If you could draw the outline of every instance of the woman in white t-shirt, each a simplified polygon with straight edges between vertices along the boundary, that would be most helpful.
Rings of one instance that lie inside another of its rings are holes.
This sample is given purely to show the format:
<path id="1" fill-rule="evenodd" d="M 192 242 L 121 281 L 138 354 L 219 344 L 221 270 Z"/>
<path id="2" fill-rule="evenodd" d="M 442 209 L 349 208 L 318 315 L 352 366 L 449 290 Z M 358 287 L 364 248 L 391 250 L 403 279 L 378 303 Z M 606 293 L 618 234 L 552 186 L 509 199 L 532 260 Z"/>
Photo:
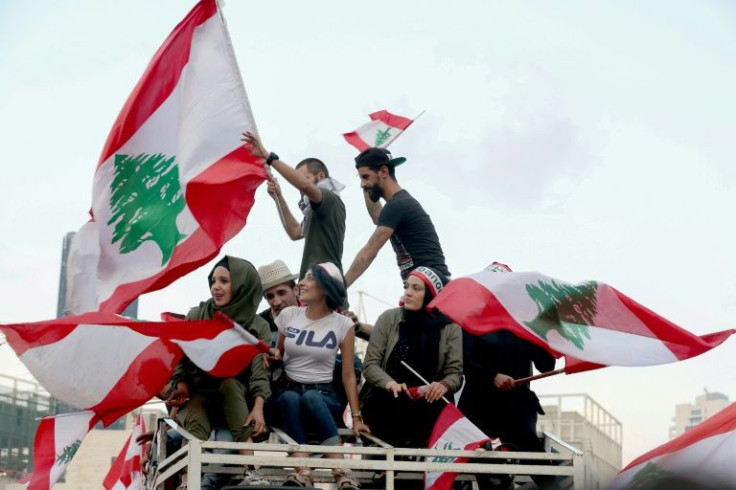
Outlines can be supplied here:
<path id="1" fill-rule="evenodd" d="M 344 302 L 346 295 L 343 276 L 335 264 L 328 262 L 312 266 L 299 284 L 299 299 L 306 306 L 284 308 L 275 321 L 279 331 L 276 356 L 284 359 L 284 373 L 276 388 L 274 403 L 280 417 L 284 431 L 299 444 L 307 444 L 307 429 L 315 432 L 321 445 L 337 445 L 341 442 L 338 434 L 336 420 L 341 419 L 343 410 L 333 386 L 333 371 L 338 350 L 342 353 L 343 359 L 354 359 L 354 334 L 353 321 L 335 311 Z M 352 363 L 342 363 L 342 379 L 350 407 L 356 434 L 369 431 L 362 418 L 357 389 L 357 381 Z M 285 485 L 302 486 L 313 486 L 310 468 L 297 468 L 287 478 Z M 351 475 L 349 470 L 335 469 L 333 473 L 339 490 L 358 489 L 358 483 Z M 326 454 L 328 458 L 342 459 L 342 454 Z M 303 453 L 295 453 L 291 456 L 308 456 Z"/>

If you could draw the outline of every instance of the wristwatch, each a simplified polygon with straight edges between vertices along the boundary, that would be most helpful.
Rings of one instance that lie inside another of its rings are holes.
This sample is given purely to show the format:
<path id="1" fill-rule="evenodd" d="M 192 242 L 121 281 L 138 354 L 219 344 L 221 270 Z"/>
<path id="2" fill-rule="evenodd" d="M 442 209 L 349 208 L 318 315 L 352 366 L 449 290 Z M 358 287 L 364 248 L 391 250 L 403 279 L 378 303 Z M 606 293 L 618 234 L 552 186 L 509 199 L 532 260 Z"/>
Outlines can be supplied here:
<path id="1" fill-rule="evenodd" d="M 266 164 L 270 166 L 271 164 L 272 166 L 272 162 L 279 159 L 279 157 L 276 153 L 272 152 L 270 152 L 270 153 L 266 160 Z"/>

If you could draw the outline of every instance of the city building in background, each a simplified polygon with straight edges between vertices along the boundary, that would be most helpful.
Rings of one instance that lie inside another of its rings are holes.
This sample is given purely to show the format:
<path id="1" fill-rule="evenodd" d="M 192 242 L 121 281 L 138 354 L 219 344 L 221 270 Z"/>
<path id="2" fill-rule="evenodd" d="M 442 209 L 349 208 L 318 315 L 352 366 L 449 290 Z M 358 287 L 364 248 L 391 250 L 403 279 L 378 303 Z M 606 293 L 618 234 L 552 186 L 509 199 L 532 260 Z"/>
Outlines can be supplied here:
<path id="1" fill-rule="evenodd" d="M 690 430 L 698 424 L 714 415 L 729 405 L 729 398 L 724 394 L 717 392 L 708 392 L 706 388 L 703 395 L 696 397 L 695 403 L 687 403 L 675 405 L 675 416 L 673 419 L 673 425 L 670 429 L 669 438 L 672 439 Z"/>
<path id="2" fill-rule="evenodd" d="M 538 431 L 552 435 L 583 452 L 584 468 L 585 472 L 583 489 L 590 490 L 604 489 L 622 467 L 622 423 L 589 396 L 585 394 L 570 394 L 568 395 L 538 395 L 545 414 L 539 416 L 537 427 Z"/>

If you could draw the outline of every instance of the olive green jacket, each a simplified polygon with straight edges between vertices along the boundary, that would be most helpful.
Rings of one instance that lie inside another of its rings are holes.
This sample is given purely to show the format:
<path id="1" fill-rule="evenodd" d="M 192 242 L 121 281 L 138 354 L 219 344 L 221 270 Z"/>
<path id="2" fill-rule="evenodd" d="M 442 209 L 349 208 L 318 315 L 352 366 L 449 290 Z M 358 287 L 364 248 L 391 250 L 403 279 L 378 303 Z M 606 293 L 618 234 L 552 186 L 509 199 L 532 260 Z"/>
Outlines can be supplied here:
<path id="1" fill-rule="evenodd" d="M 385 372 L 389 356 L 398 342 L 399 334 L 399 325 L 402 320 L 401 308 L 395 308 L 386 311 L 380 315 L 374 326 L 366 352 L 363 365 L 363 372 L 366 382 L 361 392 L 362 397 L 369 397 L 371 391 L 377 389 L 383 389 L 388 382 L 394 380 Z M 462 341 L 462 334 L 461 329 L 457 324 L 451 323 L 443 327 L 440 335 L 439 358 L 437 378 L 445 381 L 451 393 L 456 391 L 461 387 L 463 366 Z M 422 383 L 417 378 L 417 384 Z"/>

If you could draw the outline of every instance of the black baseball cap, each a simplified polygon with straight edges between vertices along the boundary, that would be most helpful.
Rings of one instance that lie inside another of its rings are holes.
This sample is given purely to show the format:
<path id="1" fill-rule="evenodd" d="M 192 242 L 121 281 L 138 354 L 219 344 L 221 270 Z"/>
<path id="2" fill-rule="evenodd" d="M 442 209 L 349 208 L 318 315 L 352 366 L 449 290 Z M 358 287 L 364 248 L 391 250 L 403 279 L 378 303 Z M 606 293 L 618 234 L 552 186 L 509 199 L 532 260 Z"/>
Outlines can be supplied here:
<path id="1" fill-rule="evenodd" d="M 401 157 L 393 158 L 391 154 L 387 149 L 378 147 L 371 147 L 364 150 L 355 158 L 356 168 L 365 167 L 377 168 L 384 165 L 397 166 L 405 162 L 407 158 Z"/>

